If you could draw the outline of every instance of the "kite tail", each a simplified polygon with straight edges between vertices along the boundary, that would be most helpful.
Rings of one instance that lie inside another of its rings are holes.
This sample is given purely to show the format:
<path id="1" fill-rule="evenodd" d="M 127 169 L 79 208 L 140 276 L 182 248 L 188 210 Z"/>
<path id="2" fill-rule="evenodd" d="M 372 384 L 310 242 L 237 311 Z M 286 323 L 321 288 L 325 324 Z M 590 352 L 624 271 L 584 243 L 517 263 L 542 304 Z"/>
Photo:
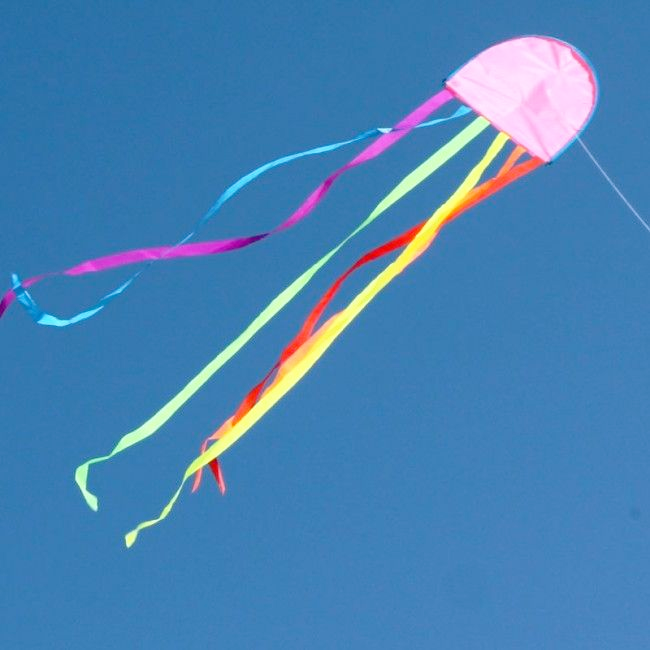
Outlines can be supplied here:
<path id="1" fill-rule="evenodd" d="M 0 318 L 16 298 L 37 324 L 58 327 L 66 327 L 85 320 L 97 314 L 132 285 L 145 269 L 160 260 L 218 254 L 243 248 L 289 228 L 301 221 L 322 201 L 335 181 L 345 172 L 375 158 L 388 149 L 414 129 L 442 123 L 466 115 L 471 110 L 463 105 L 451 116 L 423 122 L 429 115 L 454 98 L 449 90 L 441 90 L 391 128 L 377 128 L 366 131 L 348 140 L 318 147 L 279 158 L 263 165 L 244 176 L 227 188 L 191 231 L 173 246 L 150 247 L 126 251 L 92 259 L 62 271 L 44 274 L 21 281 L 17 274 L 12 274 L 12 288 L 5 294 L 0 302 Z M 213 218 L 223 205 L 248 184 L 269 170 L 301 158 L 331 152 L 356 142 L 376 136 L 380 136 L 349 162 L 326 178 L 287 219 L 270 231 L 249 236 L 189 244 L 208 221 Z M 119 286 L 104 296 L 93 306 L 68 318 L 61 318 L 42 309 L 26 289 L 46 278 L 58 276 L 75 276 L 94 273 L 142 262 L 148 262 L 145 267 L 136 272 Z"/>
<path id="2" fill-rule="evenodd" d="M 396 260 L 370 282 L 350 303 L 347 307 L 333 316 L 313 334 L 283 363 L 274 380 L 255 404 L 235 423 L 233 418 L 223 426 L 227 428 L 219 439 L 188 466 L 177 489 L 158 517 L 141 523 L 124 537 L 127 547 L 132 546 L 141 530 L 156 524 L 167 516 L 176 502 L 185 483 L 200 469 L 216 459 L 242 436 L 278 401 L 302 378 L 342 332 L 386 285 L 399 274 L 428 248 L 440 229 L 456 212 L 466 208 L 485 198 L 488 194 L 472 197 L 470 192 L 476 186 L 485 170 L 498 154 L 508 140 L 506 135 L 499 133 L 484 156 L 446 203 L 441 206 L 424 224 Z M 539 159 L 533 159 L 528 167 L 518 172 L 520 176 L 543 163 Z M 467 207 L 463 202 L 467 199 Z"/>
<path id="3" fill-rule="evenodd" d="M 333 257 L 354 237 L 373 222 L 390 207 L 425 180 L 485 130 L 490 124 L 482 117 L 477 117 L 459 133 L 399 182 L 377 205 L 364 221 L 344 239 L 316 262 L 273 299 L 233 341 L 228 345 L 175 396 L 156 413 L 139 427 L 123 436 L 109 454 L 91 459 L 79 466 L 75 472 L 75 479 L 88 505 L 94 510 L 98 510 L 98 501 L 96 496 L 88 490 L 88 475 L 90 466 L 107 460 L 154 434 L 224 365 L 252 339 L 255 334 L 261 329 L 291 301 L 309 282 L 326 263 Z"/>
<path id="4" fill-rule="evenodd" d="M 306 318 L 299 332 L 285 348 L 277 361 L 261 381 L 251 389 L 233 415 L 216 431 L 202 442 L 200 453 L 205 453 L 210 443 L 220 438 L 249 411 L 259 400 L 275 371 L 281 372 L 282 365 L 311 337 L 319 320 L 345 281 L 361 267 L 407 245 L 425 225 L 424 221 L 386 243 L 366 253 L 351 266 L 332 284 Z M 471 190 L 458 209 L 451 213 L 445 224 L 454 219 L 473 205 L 498 189 L 522 172 L 518 170 L 510 174 L 513 167 L 526 152 L 522 146 L 516 146 L 494 178 Z M 208 464 L 222 494 L 226 491 L 225 480 L 218 460 L 214 459 Z M 200 485 L 204 468 L 200 468 L 195 475 L 191 492 L 197 491 Z"/>

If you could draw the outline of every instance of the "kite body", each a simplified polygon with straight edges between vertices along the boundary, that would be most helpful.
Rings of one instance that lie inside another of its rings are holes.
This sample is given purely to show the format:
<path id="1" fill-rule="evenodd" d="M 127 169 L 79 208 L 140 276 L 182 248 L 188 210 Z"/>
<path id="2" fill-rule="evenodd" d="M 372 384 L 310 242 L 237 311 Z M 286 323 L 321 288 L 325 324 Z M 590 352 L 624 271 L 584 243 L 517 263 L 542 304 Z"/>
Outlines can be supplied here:
<path id="1" fill-rule="evenodd" d="M 596 108 L 598 91 L 595 73 L 584 56 L 567 43 L 549 37 L 529 36 L 505 41 L 483 51 L 448 77 L 443 88 L 390 128 L 368 130 L 351 139 L 279 158 L 245 175 L 226 190 L 190 234 L 173 246 L 138 249 L 89 260 L 60 273 L 38 275 L 21 282 L 17 277 L 0 303 L 0 316 L 16 298 L 37 323 L 62 327 L 93 317 L 134 282 L 141 270 L 99 301 L 97 305 L 65 320 L 40 309 L 27 289 L 52 274 L 74 276 L 141 262 L 148 263 L 182 257 L 217 254 L 249 246 L 297 224 L 317 207 L 340 175 L 377 157 L 415 129 L 475 114 L 461 131 L 404 177 L 351 233 L 319 259 L 271 301 L 252 322 L 169 401 L 142 425 L 123 436 L 108 454 L 88 460 L 77 468 L 74 477 L 88 505 L 96 511 L 99 502 L 87 485 L 91 466 L 104 462 L 156 433 L 205 383 L 287 305 L 346 244 L 471 143 L 490 131 L 497 131 L 481 160 L 477 161 L 447 201 L 415 227 L 360 257 L 324 294 L 267 374 L 249 391 L 235 411 L 202 443 L 199 454 L 188 466 L 175 493 L 156 518 L 143 522 L 126 535 L 127 546 L 132 546 L 140 532 L 167 517 L 189 479 L 197 490 L 205 467 L 211 469 L 223 493 L 225 485 L 218 459 L 302 378 L 344 330 L 386 286 L 427 250 L 444 225 L 516 180 L 554 160 L 581 134 Z M 302 157 L 326 153 L 368 138 L 377 139 L 323 181 L 287 219 L 267 233 L 211 242 L 189 242 L 226 201 L 261 174 Z M 357 269 L 401 249 L 399 255 L 370 281 L 347 306 L 321 323 L 325 311 L 342 285 Z M 429 120 L 433 113 L 456 101 L 462 104 L 450 115 Z M 496 164 L 500 165 L 492 177 L 483 181 L 484 174 Z"/>
<path id="2" fill-rule="evenodd" d="M 462 67 L 446 81 L 446 87 L 462 102 L 487 119 L 494 127 L 503 132 L 533 155 L 549 163 L 563 152 L 584 129 L 595 109 L 598 91 L 594 72 L 588 62 L 575 48 L 559 40 L 536 36 L 530 36 L 502 42 L 482 52 Z"/>

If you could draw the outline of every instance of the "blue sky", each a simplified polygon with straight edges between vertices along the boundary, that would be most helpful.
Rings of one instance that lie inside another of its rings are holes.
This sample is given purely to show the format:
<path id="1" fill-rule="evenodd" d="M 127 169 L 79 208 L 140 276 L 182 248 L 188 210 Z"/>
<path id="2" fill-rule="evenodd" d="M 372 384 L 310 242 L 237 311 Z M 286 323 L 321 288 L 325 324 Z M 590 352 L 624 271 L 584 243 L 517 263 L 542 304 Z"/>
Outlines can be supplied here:
<path id="1" fill-rule="evenodd" d="M 357 224 L 396 181 L 459 129 L 452 124 L 412 135 L 381 158 L 345 176 L 309 220 L 289 232 L 237 254 L 159 265 L 96 319 L 62 330 L 36 326 L 16 307 L 1 322 L 0 402 L 3 416 L 1 646 L 25 648 L 432 648 L 475 649 L 650 647 L 650 409 L 646 395 L 650 370 L 650 239 L 576 146 L 554 163 L 494 197 L 446 228 L 430 251 L 382 294 L 294 391 L 223 458 L 230 492 L 222 499 L 210 483 L 195 497 L 185 493 L 172 516 L 126 551 L 121 536 L 137 522 L 157 512 L 203 438 L 221 422 L 268 367 L 327 285 L 362 253 L 428 216 L 476 159 L 476 147 L 457 159 L 360 236 L 155 438 L 95 471 L 90 480 L 103 501 L 98 514 L 87 510 L 73 481 L 73 468 L 146 419 L 240 331 L 270 298 Z M 600 75 L 601 103 L 584 139 L 640 210 L 648 214 L 648 34 L 650 13 L 647 2 L 320 2 L 314 2 L 2 3 L 2 167 L 0 273 L 6 286 L 14 270 L 26 277 L 120 249 L 175 242 L 233 179 L 274 157 L 391 124 L 438 89 L 447 74 L 493 42 L 530 32 L 555 36 L 573 43 L 588 55 Z M 321 179 L 352 156 L 349 150 L 274 171 L 243 192 L 205 231 L 206 238 L 253 233 L 280 222 Z M 101 276 L 49 282 L 34 292 L 43 305 L 65 316 L 91 304 L 125 276 L 118 271 Z M 334 304 L 342 307 L 379 266 L 351 281 Z"/>

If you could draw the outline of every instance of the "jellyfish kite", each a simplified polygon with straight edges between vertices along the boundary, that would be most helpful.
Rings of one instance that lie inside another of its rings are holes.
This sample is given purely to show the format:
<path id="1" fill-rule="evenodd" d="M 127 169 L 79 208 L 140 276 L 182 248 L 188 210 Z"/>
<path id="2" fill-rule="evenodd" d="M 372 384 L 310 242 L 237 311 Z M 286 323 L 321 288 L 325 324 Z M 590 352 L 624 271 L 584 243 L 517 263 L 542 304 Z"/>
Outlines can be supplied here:
<path id="1" fill-rule="evenodd" d="M 88 506 L 97 511 L 99 499 L 88 489 L 89 469 L 153 435 L 226 363 L 284 308 L 349 241 L 483 133 L 493 132 L 486 150 L 448 199 L 426 219 L 390 241 L 366 253 L 337 279 L 312 309 L 294 337 L 289 341 L 274 365 L 246 395 L 230 417 L 203 441 L 198 455 L 188 465 L 173 495 L 157 516 L 138 525 L 124 537 L 129 548 L 143 530 L 168 517 L 186 483 L 193 481 L 192 490 L 199 488 L 205 468 L 210 469 L 223 493 L 225 486 L 219 458 L 272 408 L 309 370 L 368 304 L 391 282 L 430 247 L 443 226 L 513 182 L 558 158 L 578 137 L 588 123 L 597 105 L 598 89 L 595 73 L 586 58 L 572 45 L 551 37 L 527 36 L 501 42 L 478 54 L 446 79 L 442 88 L 391 128 L 372 129 L 344 141 L 279 158 L 256 169 L 229 187 L 189 234 L 175 245 L 138 249 L 89 260 L 64 271 L 32 277 L 22 281 L 14 274 L 11 287 L 0 302 L 0 317 L 16 298 L 38 324 L 64 327 L 94 317 L 135 282 L 143 267 L 92 307 L 66 319 L 42 310 L 27 288 L 55 275 L 74 276 L 142 262 L 147 265 L 176 258 L 216 254 L 246 247 L 293 226 L 314 210 L 341 174 L 382 154 L 416 128 L 429 127 L 448 120 L 466 120 L 459 132 L 400 181 L 340 243 L 326 253 L 269 302 L 250 324 L 153 416 L 137 428 L 123 436 L 108 454 L 90 459 L 77 468 L 74 477 Z M 321 183 L 289 217 L 269 232 L 232 239 L 189 243 L 229 198 L 261 174 L 302 157 L 323 154 L 368 138 L 377 139 Z M 343 309 L 324 319 L 325 311 L 346 279 L 360 267 L 400 251 Z M 455 112 L 431 119 L 434 113 L 450 108 Z"/>

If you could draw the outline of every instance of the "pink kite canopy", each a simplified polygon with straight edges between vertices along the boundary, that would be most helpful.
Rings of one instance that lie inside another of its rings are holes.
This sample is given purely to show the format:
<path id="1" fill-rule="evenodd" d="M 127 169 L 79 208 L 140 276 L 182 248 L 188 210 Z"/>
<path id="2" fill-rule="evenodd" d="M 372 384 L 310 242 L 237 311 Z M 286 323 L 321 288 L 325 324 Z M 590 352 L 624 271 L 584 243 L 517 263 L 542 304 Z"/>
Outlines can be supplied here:
<path id="1" fill-rule="evenodd" d="M 446 87 L 461 101 L 469 106 L 533 155 L 547 162 L 552 161 L 581 133 L 593 113 L 597 99 L 597 81 L 593 70 L 582 54 L 565 42 L 548 37 L 528 36 L 502 42 L 482 52 L 462 67 L 446 81 Z"/>

